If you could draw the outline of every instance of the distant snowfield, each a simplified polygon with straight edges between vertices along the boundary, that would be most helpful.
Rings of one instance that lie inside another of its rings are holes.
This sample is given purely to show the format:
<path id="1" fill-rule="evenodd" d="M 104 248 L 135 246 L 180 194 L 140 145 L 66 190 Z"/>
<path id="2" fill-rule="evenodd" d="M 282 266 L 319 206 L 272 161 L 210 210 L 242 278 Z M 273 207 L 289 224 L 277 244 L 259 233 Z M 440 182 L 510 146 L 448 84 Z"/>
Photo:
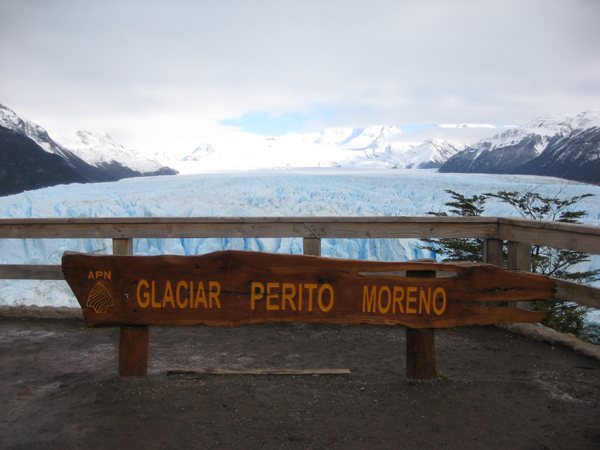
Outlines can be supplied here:
<path id="1" fill-rule="evenodd" d="M 359 170 L 311 169 L 254 172 L 220 173 L 125 179 L 117 182 L 80 185 L 57 186 L 0 198 L 0 218 L 145 217 L 365 216 L 421 216 L 430 211 L 445 210 L 444 203 L 452 198 L 444 190 L 449 189 L 468 195 L 505 190 L 521 191 L 534 188 L 540 193 L 553 195 L 561 190 L 564 196 L 596 194 L 577 205 L 589 212 L 583 223 L 600 226 L 600 186 L 573 183 L 565 184 L 564 180 L 543 177 L 476 174 L 439 174 L 432 170 Z M 302 239 L 254 239 L 138 239 L 133 242 L 136 255 L 175 254 L 199 254 L 228 249 L 250 250 L 302 254 Z M 111 240 L 48 239 L 44 240 L 0 240 L 0 260 L 6 264 L 59 264 L 64 250 L 102 254 L 112 252 Z M 330 239 L 322 242 L 322 256 L 371 260 L 400 261 L 433 256 L 417 247 L 421 244 L 417 239 L 395 240 Z M 78 306 L 65 282 L 31 281 L 0 281 L 0 305 Z M 484 215 L 515 217 L 519 215 L 509 206 L 489 199 Z M 600 256 L 595 256 L 589 267 L 600 268 Z"/>
<path id="2" fill-rule="evenodd" d="M 272 170 L 311 168 L 386 169 L 434 168 L 439 167 L 449 158 L 465 147 L 464 143 L 452 143 L 444 140 L 430 138 L 418 141 L 397 141 L 403 130 L 396 127 L 384 126 L 373 126 L 364 129 L 342 128 L 327 129 L 320 132 L 292 133 L 281 136 L 265 136 L 237 131 L 224 136 L 216 137 L 209 142 L 204 142 L 190 154 L 185 155 L 168 152 L 155 155 L 164 164 L 177 170 L 182 174 L 210 173 L 227 171 Z"/>

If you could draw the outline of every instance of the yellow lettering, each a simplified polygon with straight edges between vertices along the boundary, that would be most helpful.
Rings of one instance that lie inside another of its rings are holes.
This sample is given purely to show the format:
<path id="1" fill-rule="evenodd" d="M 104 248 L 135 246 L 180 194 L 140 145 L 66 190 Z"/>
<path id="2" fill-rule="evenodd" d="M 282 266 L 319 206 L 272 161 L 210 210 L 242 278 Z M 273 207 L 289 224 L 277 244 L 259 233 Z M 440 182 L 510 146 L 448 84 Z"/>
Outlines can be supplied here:
<path id="1" fill-rule="evenodd" d="M 282 283 L 282 310 L 286 310 L 286 300 L 288 301 L 292 309 L 296 311 L 296 307 L 293 298 L 296 293 L 296 289 L 294 284 L 290 283 Z M 285 292 L 288 291 L 290 292 Z"/>
<path id="2" fill-rule="evenodd" d="M 279 283 L 267 283 L 267 287 L 266 304 L 267 310 L 278 310 L 280 306 L 271 304 L 271 300 L 277 298 L 279 294 L 275 293 L 271 293 L 271 289 L 273 288 L 274 289 L 279 287 Z"/>
<path id="3" fill-rule="evenodd" d="M 251 287 L 251 309 L 255 309 L 255 305 L 257 300 L 259 300 L 263 297 L 264 293 L 264 287 L 263 283 L 257 282 L 252 282 Z"/>
<path id="4" fill-rule="evenodd" d="M 317 284 L 306 284 L 304 285 L 309 291 L 309 306 L 308 310 L 311 311 L 312 311 L 313 298 L 313 290 L 317 288 L 318 287 Z"/>
<path id="5" fill-rule="evenodd" d="M 433 296 L 433 309 L 435 313 L 435 314 L 440 315 L 445 311 L 446 307 L 447 299 L 445 290 L 441 287 L 439 287 L 435 289 Z M 441 293 L 442 297 L 442 299 L 441 297 L 442 303 L 440 307 L 438 307 L 438 304 L 437 299 L 438 293 Z"/>
<path id="6" fill-rule="evenodd" d="M 174 309 L 175 305 L 175 300 L 174 300 L 172 287 L 170 281 L 166 281 L 165 291 L 163 296 L 163 300 L 162 307 L 164 308 L 167 302 L 171 303 L 171 305 Z"/>
<path id="7" fill-rule="evenodd" d="M 415 303 L 417 302 L 416 293 L 417 293 L 418 289 L 416 286 L 409 286 L 408 288 L 407 286 L 406 301 L 406 313 L 417 313 L 416 309 L 411 307 L 410 305 L 413 301 Z M 415 294 L 414 296 L 411 296 L 411 294 Z"/>
<path id="8" fill-rule="evenodd" d="M 365 285 L 363 291 L 363 312 L 375 312 L 376 305 L 376 301 L 377 287 L 373 286 L 369 295 L 368 286 Z"/>
<path id="9" fill-rule="evenodd" d="M 298 287 L 298 293 L 299 297 L 298 300 L 298 310 L 302 310 L 302 284 L 300 283 Z"/>
<path id="10" fill-rule="evenodd" d="M 325 312 L 329 311 L 333 307 L 334 299 L 334 292 L 332 286 L 329 284 L 325 284 L 319 289 L 318 296 L 318 303 L 321 310 L 321 311 Z M 322 300 L 322 295 L 324 290 L 328 289 L 330 293 L 330 300 L 328 306 L 324 307 Z"/>
<path id="11" fill-rule="evenodd" d="M 193 281 L 190 281 L 190 288 L 189 303 L 189 307 L 192 308 L 194 307 L 193 303 L 194 295 L 194 286 Z"/>
<path id="12" fill-rule="evenodd" d="M 430 314 L 431 306 L 431 289 L 429 286 L 428 290 L 428 294 L 426 296 L 424 288 L 420 289 L 419 314 L 422 314 L 422 308 L 424 304 L 425 306 L 425 310 L 427 314 Z"/>
<path id="13" fill-rule="evenodd" d="M 388 286 L 384 286 L 380 288 L 378 296 L 378 300 L 379 312 L 384 314 L 388 312 L 392 302 L 391 296 L 391 292 Z M 387 292 L 387 305 L 384 309 L 382 306 L 382 294 L 383 292 Z"/>
<path id="14" fill-rule="evenodd" d="M 195 308 L 197 308 L 199 303 L 203 303 L 204 307 L 208 308 L 207 302 L 205 294 L 203 282 L 199 282 L 198 288 L 195 301 Z"/>
<path id="15" fill-rule="evenodd" d="M 221 288 L 219 283 L 215 281 L 210 281 L 209 284 L 209 307 L 212 308 L 212 303 L 214 299 L 215 302 L 217 307 L 220 309 L 221 307 L 218 297 L 221 291 Z"/>
<path id="16" fill-rule="evenodd" d="M 152 286 L 151 293 L 151 303 L 152 307 L 156 307 L 160 308 L 162 306 L 161 303 L 157 302 L 156 301 L 156 293 L 155 282 L 154 279 L 151 283 L 151 288 Z"/>
<path id="17" fill-rule="evenodd" d="M 184 281 L 180 281 L 177 286 L 176 291 L 176 297 L 177 303 L 180 308 L 184 308 L 187 306 L 189 299 L 186 297 L 182 302 L 180 295 L 180 291 L 183 286 L 187 291 L 188 287 L 188 286 L 186 282 Z"/>
<path id="18" fill-rule="evenodd" d="M 149 306 L 150 300 L 150 295 L 148 292 L 144 292 L 142 296 L 139 295 L 142 287 L 149 288 L 149 285 L 147 281 L 142 279 L 143 280 L 140 280 L 137 286 L 137 300 L 139 305 L 144 308 L 148 306 Z M 144 301 L 142 301 L 142 297 L 144 298 Z"/>
<path id="19" fill-rule="evenodd" d="M 398 304 L 400 313 L 405 313 L 404 309 L 402 305 L 402 301 L 404 298 L 404 287 L 394 286 L 393 293 L 393 303 L 392 312 L 395 313 L 396 311 L 396 304 Z"/>
<path id="20" fill-rule="evenodd" d="M 97 272 L 90 271 L 88 275 L 88 279 L 99 279 L 103 278 L 108 280 L 111 279 L 111 271 L 95 271 Z"/>

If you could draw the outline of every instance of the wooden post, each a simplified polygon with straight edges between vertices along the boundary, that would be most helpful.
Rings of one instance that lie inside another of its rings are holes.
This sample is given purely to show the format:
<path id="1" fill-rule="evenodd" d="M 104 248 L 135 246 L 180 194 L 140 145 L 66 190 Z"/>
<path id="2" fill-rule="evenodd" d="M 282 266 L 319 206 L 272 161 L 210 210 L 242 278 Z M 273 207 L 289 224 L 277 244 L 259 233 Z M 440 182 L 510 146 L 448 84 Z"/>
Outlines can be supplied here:
<path id="1" fill-rule="evenodd" d="M 492 264 L 501 267 L 504 262 L 503 247 L 504 243 L 503 240 L 495 239 L 484 239 L 483 258 L 483 262 L 488 264 Z M 507 302 L 490 302 L 487 306 L 493 306 L 497 307 L 502 306 L 507 306 Z"/>
<path id="2" fill-rule="evenodd" d="M 418 329 L 406 328 L 407 355 L 406 372 L 407 378 L 418 379 L 430 379 L 434 378 L 438 375 L 435 354 L 435 329 Z"/>
<path id="3" fill-rule="evenodd" d="M 503 264 L 503 241 L 498 239 L 484 239 L 484 245 L 483 262 L 488 264 L 492 264 L 501 267 Z"/>
<path id="4" fill-rule="evenodd" d="M 133 255 L 133 240 L 128 238 L 123 239 L 115 238 L 113 241 L 113 255 Z"/>
<path id="5" fill-rule="evenodd" d="M 431 328 L 416 329 L 410 328 L 406 328 L 406 374 L 407 378 L 418 379 L 430 379 L 435 378 L 438 374 L 435 352 L 435 329 Z M 407 271 L 406 277 L 436 278 L 436 271 Z"/>
<path id="6" fill-rule="evenodd" d="M 532 268 L 531 253 L 531 245 L 526 243 L 510 241 L 508 243 L 508 270 L 518 270 L 527 272 L 531 272 Z M 520 302 L 516 302 L 516 307 L 522 309 L 531 310 L 531 301 L 524 301 Z"/>
<path id="7" fill-rule="evenodd" d="M 531 245 L 526 243 L 510 241 L 508 243 L 508 270 L 520 270 L 522 271 L 531 272 Z"/>
<path id="8" fill-rule="evenodd" d="M 317 256 L 321 256 L 321 238 L 316 238 L 304 237 L 303 240 L 303 254 L 306 255 Z"/>
<path id="9" fill-rule="evenodd" d="M 120 331 L 119 360 L 119 376 L 127 378 L 143 378 L 147 376 L 149 338 L 148 326 L 121 326 Z"/>
<path id="10" fill-rule="evenodd" d="M 120 330 L 119 359 L 119 376 L 129 378 L 138 378 L 147 376 L 148 353 L 149 347 L 149 332 L 147 324 L 140 326 L 122 326 Z M 133 239 L 113 239 L 113 254 L 118 255 L 133 255 Z"/>

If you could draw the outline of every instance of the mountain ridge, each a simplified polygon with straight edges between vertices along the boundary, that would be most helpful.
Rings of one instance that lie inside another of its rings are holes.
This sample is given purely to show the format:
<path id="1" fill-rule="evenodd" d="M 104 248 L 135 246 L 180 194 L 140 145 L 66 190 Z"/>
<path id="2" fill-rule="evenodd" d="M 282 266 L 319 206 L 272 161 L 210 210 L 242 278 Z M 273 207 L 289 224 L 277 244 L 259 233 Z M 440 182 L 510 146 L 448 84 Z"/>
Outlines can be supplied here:
<path id="1" fill-rule="evenodd" d="M 223 171 L 274 170 L 298 168 L 403 169 L 437 169 L 441 172 L 544 175 L 591 183 L 600 183 L 600 110 L 592 110 L 577 114 L 552 114 L 540 117 L 521 127 L 515 127 L 468 145 L 433 138 L 412 142 L 400 138 L 403 129 L 386 125 L 376 125 L 363 128 L 340 127 L 326 129 L 320 132 L 290 133 L 280 136 L 265 136 L 238 131 L 203 142 L 190 153 L 175 155 L 165 152 L 155 155 L 154 159 L 145 158 L 115 142 L 108 134 L 82 130 L 74 133 L 61 133 L 53 139 L 41 126 L 23 119 L 4 105 L 0 105 L 0 125 L 32 140 L 43 150 L 63 158 L 71 168 L 88 182 L 109 181 L 138 176 L 177 174 L 173 167 L 187 174 Z"/>
<path id="2" fill-rule="evenodd" d="M 158 175 L 171 175 L 177 172 L 154 161 L 150 162 L 132 152 L 128 151 L 107 136 L 103 145 L 87 149 L 83 143 L 75 148 L 71 148 L 52 138 L 44 128 L 23 118 L 11 109 L 0 103 L 0 128 L 2 128 L 3 144 L 2 167 L 10 169 L 10 177 L 20 181 L 16 184 L 7 179 L 0 181 L 0 192 L 15 193 L 23 190 L 34 189 L 67 182 L 107 182 L 132 177 Z M 26 165 L 19 164 L 19 160 L 26 157 L 22 155 L 27 155 L 29 167 L 35 154 L 49 165 L 49 170 L 45 171 L 37 164 L 33 164 L 44 172 L 43 181 L 37 181 L 30 177 L 30 168 Z M 58 161 L 45 157 L 39 150 L 62 159 L 76 176 L 69 175 Z M 88 132 L 81 132 L 97 144 L 100 139 L 91 139 L 95 134 Z M 136 170 L 144 165 L 152 169 L 144 171 Z M 25 138 L 19 139 L 11 135 L 9 131 Z M 95 151 L 100 157 L 93 158 L 89 156 Z M 18 184 L 20 191 L 13 191 Z M 57 177 L 54 182 L 51 173 Z M 26 153 L 20 155 L 19 150 Z M 33 142 L 37 148 L 32 147 Z M 29 184 L 24 181 L 29 179 Z"/>
<path id="3" fill-rule="evenodd" d="M 129 150 L 116 142 L 106 132 L 96 132 L 85 130 L 81 130 L 71 133 L 59 133 L 54 140 L 73 152 L 89 164 L 99 168 L 112 168 L 113 173 L 120 166 L 120 173 L 132 175 L 126 176 L 120 176 L 120 178 L 135 176 L 173 175 L 178 172 L 162 165 L 157 161 L 142 157 L 136 150 Z"/>
<path id="4" fill-rule="evenodd" d="M 480 141 L 448 159 L 438 170 L 442 173 L 482 173 L 505 174 L 523 174 L 551 176 L 590 183 L 600 184 L 600 110 L 591 110 L 576 115 L 556 114 L 540 117 L 525 125 Z"/>
<path id="5" fill-rule="evenodd" d="M 60 156 L 45 150 L 29 137 L 0 125 L 0 196 L 16 194 L 24 191 L 63 184 L 80 183 L 87 183 L 86 179 L 74 170 L 65 159 Z"/>

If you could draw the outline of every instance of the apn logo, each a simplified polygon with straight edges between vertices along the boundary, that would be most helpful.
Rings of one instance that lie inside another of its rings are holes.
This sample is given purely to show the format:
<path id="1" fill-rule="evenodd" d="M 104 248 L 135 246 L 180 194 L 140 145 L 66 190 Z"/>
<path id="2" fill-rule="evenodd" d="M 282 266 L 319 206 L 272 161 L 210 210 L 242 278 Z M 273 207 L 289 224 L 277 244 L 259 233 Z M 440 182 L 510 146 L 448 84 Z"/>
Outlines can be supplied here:
<path id="1" fill-rule="evenodd" d="M 86 306 L 93 308 L 96 313 L 106 313 L 106 311 L 109 307 L 114 306 L 114 302 L 110 293 L 106 287 L 100 282 L 95 284 L 90 293 L 87 301 Z"/>

